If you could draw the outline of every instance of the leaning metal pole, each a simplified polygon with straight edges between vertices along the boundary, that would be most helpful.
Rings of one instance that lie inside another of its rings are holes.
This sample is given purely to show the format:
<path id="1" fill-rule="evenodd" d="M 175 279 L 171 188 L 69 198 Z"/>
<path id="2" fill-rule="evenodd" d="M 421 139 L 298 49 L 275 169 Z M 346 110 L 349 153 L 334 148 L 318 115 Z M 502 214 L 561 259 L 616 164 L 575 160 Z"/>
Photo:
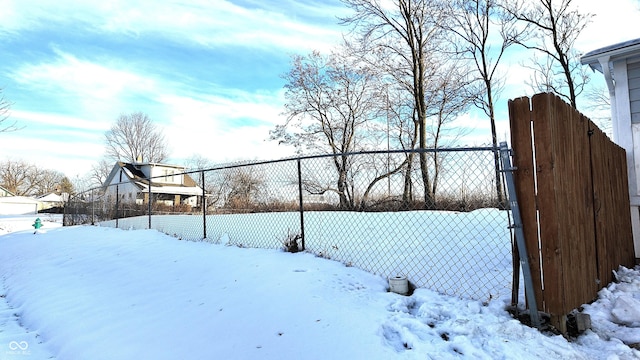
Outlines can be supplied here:
<path id="1" fill-rule="evenodd" d="M 510 151 L 507 146 L 507 142 L 500 142 L 500 151 L 504 168 L 508 191 L 509 204 L 513 218 L 513 224 L 512 226 L 515 231 L 515 235 L 518 252 L 525 285 L 525 293 L 527 297 L 532 325 L 539 329 L 541 326 L 533 284 L 532 276 L 528 258 L 527 250 L 525 244 L 524 234 L 517 196 L 515 186 L 515 182 L 513 176 L 513 172 L 516 168 L 512 167 L 510 155 Z"/>

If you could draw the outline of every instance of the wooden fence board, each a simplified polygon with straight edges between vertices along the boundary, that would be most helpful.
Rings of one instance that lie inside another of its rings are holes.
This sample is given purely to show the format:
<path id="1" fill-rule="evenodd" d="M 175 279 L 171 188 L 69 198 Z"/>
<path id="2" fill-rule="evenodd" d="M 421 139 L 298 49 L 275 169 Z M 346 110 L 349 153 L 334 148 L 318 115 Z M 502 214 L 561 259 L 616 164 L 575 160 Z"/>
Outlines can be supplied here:
<path id="1" fill-rule="evenodd" d="M 543 311 L 551 313 L 551 309 L 561 309 L 564 302 L 564 295 L 562 291 L 562 250 L 558 232 L 559 223 L 556 202 L 556 180 L 553 174 L 555 160 L 554 155 L 553 128 L 551 111 L 553 106 L 550 102 L 550 98 L 539 94 L 532 98 L 532 114 L 536 164 L 537 186 L 537 201 L 539 213 L 539 221 L 540 237 L 542 241 L 541 246 L 543 286 Z"/>
<path id="2" fill-rule="evenodd" d="M 591 166 L 588 133 L 589 129 L 587 119 L 568 105 L 564 104 L 559 97 L 554 97 L 555 120 L 559 129 L 554 140 L 562 145 L 555 148 L 558 152 L 555 170 L 555 175 L 561 185 L 556 191 L 559 198 L 558 204 L 561 223 L 559 236 L 562 242 L 563 270 L 563 290 L 565 294 L 565 300 L 561 310 L 565 314 L 584 303 L 584 298 L 593 298 L 597 291 L 597 269 L 595 259 L 595 226 L 593 214 L 593 187 L 591 175 Z"/>
<path id="3" fill-rule="evenodd" d="M 612 142 L 608 138 L 598 127 L 590 122 L 592 157 L 594 172 L 594 210 L 596 222 L 596 242 L 598 257 L 598 278 L 601 284 L 607 284 L 614 280 L 611 270 L 616 270 L 620 264 L 632 268 L 634 264 L 634 254 L 631 224 L 631 220 L 628 214 L 629 209 L 619 205 L 619 203 L 629 203 L 629 192 L 626 179 L 627 179 L 626 154 L 625 150 Z"/>
<path id="4" fill-rule="evenodd" d="M 538 309 L 543 309 L 543 299 L 539 249 L 538 244 L 538 230 L 536 196 L 534 174 L 535 170 L 532 143 L 531 118 L 530 101 L 528 97 L 522 97 L 508 102 L 511 132 L 513 155 L 513 166 L 518 169 L 514 174 L 515 181 L 519 184 L 516 190 L 521 216 L 523 231 L 525 235 L 526 244 L 528 259 L 532 274 L 536 300 Z"/>

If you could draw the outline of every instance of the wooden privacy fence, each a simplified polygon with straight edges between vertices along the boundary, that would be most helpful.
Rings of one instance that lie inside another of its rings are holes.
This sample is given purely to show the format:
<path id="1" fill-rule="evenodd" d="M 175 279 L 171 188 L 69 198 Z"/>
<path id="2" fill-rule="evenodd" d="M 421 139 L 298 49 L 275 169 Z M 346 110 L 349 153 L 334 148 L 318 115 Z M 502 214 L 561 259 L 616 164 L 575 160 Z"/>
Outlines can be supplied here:
<path id="1" fill-rule="evenodd" d="M 509 112 L 513 153 L 515 186 L 522 219 L 522 224 L 538 309 L 550 314 L 552 325 L 566 334 L 566 316 L 574 309 L 595 299 L 599 290 L 613 280 L 612 270 L 616 270 L 619 265 L 634 267 L 634 256 L 625 150 L 615 144 L 591 121 L 553 94 L 538 94 L 530 98 L 524 97 L 509 101 Z"/>

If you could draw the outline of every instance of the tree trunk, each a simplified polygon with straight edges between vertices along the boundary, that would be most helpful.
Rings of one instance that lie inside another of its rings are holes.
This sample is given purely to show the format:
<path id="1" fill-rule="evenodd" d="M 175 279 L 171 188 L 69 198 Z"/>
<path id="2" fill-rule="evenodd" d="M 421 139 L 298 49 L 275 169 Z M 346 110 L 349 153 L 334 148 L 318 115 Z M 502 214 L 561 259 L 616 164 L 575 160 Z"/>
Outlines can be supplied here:
<path id="1" fill-rule="evenodd" d="M 414 153 L 409 153 L 407 156 L 407 162 L 406 171 L 404 175 L 404 184 L 402 200 L 402 204 L 403 208 L 408 209 L 410 208 L 412 200 L 413 200 L 412 187 L 411 175 L 413 168 L 413 163 Z"/>
<path id="2" fill-rule="evenodd" d="M 494 107 L 492 93 L 491 82 L 485 79 L 485 84 L 487 88 L 487 96 L 491 129 L 492 139 L 492 144 L 494 148 L 494 160 L 495 178 L 496 192 L 498 204 L 499 208 L 506 208 L 506 203 L 504 195 L 501 181 L 500 170 L 500 157 L 498 149 L 497 151 L 498 143 Z"/>
<path id="3" fill-rule="evenodd" d="M 338 181 L 337 183 L 339 199 L 339 208 L 345 210 L 350 210 L 351 208 L 350 202 L 347 193 L 348 189 L 347 188 L 347 165 L 343 162 L 347 160 L 343 160 L 341 164 L 336 158 L 336 167 L 338 171 Z"/>

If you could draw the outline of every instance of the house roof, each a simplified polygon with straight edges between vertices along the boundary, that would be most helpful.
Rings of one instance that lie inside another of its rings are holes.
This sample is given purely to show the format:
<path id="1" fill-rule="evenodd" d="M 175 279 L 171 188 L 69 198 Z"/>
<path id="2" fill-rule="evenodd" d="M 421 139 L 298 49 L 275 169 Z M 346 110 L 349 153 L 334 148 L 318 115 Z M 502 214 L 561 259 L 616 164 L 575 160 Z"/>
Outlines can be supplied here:
<path id="1" fill-rule="evenodd" d="M 140 178 L 144 178 L 146 177 L 144 173 L 137 167 L 134 164 L 130 163 L 126 163 L 120 162 L 121 166 L 133 175 L 133 177 Z"/>
<path id="2" fill-rule="evenodd" d="M 40 202 L 39 201 L 33 198 L 21 196 L 13 196 L 9 197 L 0 197 L 0 203 L 11 203 L 30 204 L 37 204 Z"/>
<path id="3" fill-rule="evenodd" d="M 640 55 L 640 38 L 631 40 L 611 45 L 591 51 L 581 57 L 581 63 L 584 65 L 588 65 L 594 70 L 602 72 L 602 67 L 599 60 L 603 58 L 609 58 L 610 61 L 622 58 L 628 58 L 633 56 Z"/>
<path id="4" fill-rule="evenodd" d="M 132 164 L 139 166 L 154 166 L 167 167 L 174 168 L 182 170 L 186 169 L 185 168 L 184 166 L 171 164 L 160 163 L 150 162 L 137 162 Z"/>
<path id="5" fill-rule="evenodd" d="M 63 202 L 67 200 L 68 200 L 69 194 L 67 193 L 58 194 L 51 192 L 53 193 L 46 194 L 38 197 L 37 200 L 41 201 L 42 202 Z"/>
<path id="6" fill-rule="evenodd" d="M 114 164 L 111 172 L 107 177 L 103 185 L 105 187 L 112 183 L 117 173 L 122 169 L 124 174 L 131 180 L 143 180 L 148 182 L 144 173 L 138 168 L 131 163 L 127 163 L 119 161 Z"/>
<path id="7" fill-rule="evenodd" d="M 1 186 L 0 187 L 0 191 L 1 193 L 5 193 L 10 194 L 7 196 L 14 196 L 16 195 L 12 192 Z"/>

